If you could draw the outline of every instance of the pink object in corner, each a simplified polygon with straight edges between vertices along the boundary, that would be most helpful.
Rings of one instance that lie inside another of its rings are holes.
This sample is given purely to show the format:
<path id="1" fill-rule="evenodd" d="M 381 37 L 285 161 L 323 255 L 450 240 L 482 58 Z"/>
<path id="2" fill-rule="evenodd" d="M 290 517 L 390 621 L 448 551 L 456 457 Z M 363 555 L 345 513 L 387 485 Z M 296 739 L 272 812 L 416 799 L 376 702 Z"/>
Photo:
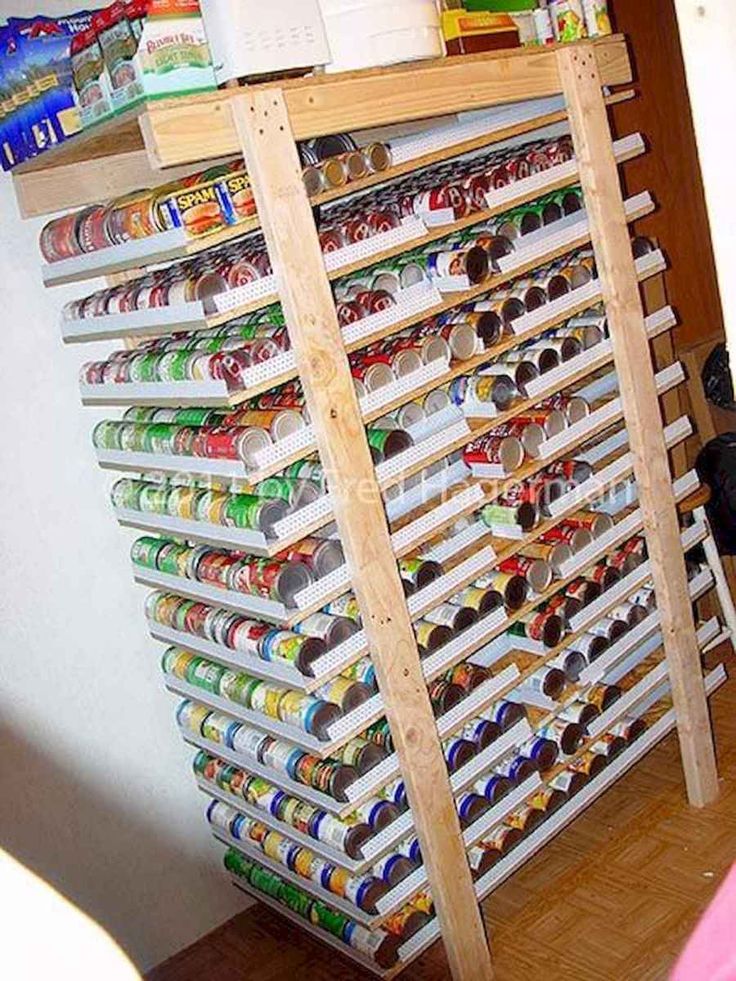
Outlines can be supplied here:
<path id="1" fill-rule="evenodd" d="M 670 976 L 670 981 L 736 981 L 736 863 L 720 888 L 714 899 L 700 920 L 685 949 Z"/>

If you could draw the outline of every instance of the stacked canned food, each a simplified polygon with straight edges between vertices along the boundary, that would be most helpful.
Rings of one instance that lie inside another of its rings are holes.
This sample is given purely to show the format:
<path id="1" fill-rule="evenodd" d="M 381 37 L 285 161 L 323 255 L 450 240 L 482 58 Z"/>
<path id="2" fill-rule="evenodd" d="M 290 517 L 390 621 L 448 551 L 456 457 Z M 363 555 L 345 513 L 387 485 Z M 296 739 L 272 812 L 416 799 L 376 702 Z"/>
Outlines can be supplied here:
<path id="1" fill-rule="evenodd" d="M 209 331 L 152 339 L 144 342 L 136 348 L 117 351 L 106 360 L 84 363 L 80 373 L 80 380 L 87 384 L 224 380 L 230 390 L 239 390 L 245 387 L 245 373 L 247 369 L 265 362 L 289 350 L 290 344 L 286 327 L 280 323 L 274 323 L 260 314 Z"/>
<path id="2" fill-rule="evenodd" d="M 355 812 L 339 818 L 325 810 L 284 792 L 271 783 L 240 768 L 223 762 L 217 756 L 202 750 L 195 757 L 193 767 L 195 775 L 205 788 L 223 793 L 237 807 L 241 801 L 267 817 L 271 817 L 286 829 L 290 828 L 355 860 L 363 858 L 362 847 L 397 817 L 407 807 L 384 799 L 379 799 Z M 418 864 L 414 838 L 408 838 L 397 850 L 413 865 Z M 390 886 L 399 881 L 401 871 L 406 872 L 406 863 L 401 863 L 401 870 L 390 869 Z M 364 743 L 372 752 L 382 758 L 380 751 L 371 744 Z"/>
<path id="3" fill-rule="evenodd" d="M 177 720 L 185 738 L 207 740 L 207 744 L 215 753 L 217 744 L 272 771 L 276 778 L 287 778 L 294 782 L 321 792 L 337 801 L 347 801 L 346 790 L 359 776 L 359 771 L 353 760 L 355 755 L 352 746 L 346 745 L 333 756 L 322 758 L 313 755 L 282 739 L 270 736 L 265 732 L 197 702 L 188 700 L 181 703 L 177 712 Z"/>
<path id="4" fill-rule="evenodd" d="M 470 849 L 468 855 L 472 871 L 476 877 L 481 877 L 502 859 L 529 834 L 535 830 L 550 816 L 581 790 L 630 745 L 647 730 L 647 720 L 634 716 L 625 716 L 608 731 L 592 739 L 584 735 L 574 740 L 570 735 L 581 728 L 564 723 L 555 727 L 561 733 L 565 733 L 566 741 L 573 750 L 549 770 L 541 787 L 533 792 L 523 804 L 493 829 L 492 833 Z"/>
<path id="5" fill-rule="evenodd" d="M 112 286 L 65 305 L 63 314 L 68 321 L 201 301 L 205 315 L 218 313 L 218 296 L 271 275 L 271 264 L 261 236 L 253 236 L 201 254 L 189 260 L 147 273 L 144 277 Z M 527 220 L 527 215 L 544 211 L 544 198 L 534 204 L 503 214 L 483 224 L 467 227 L 404 254 L 388 264 L 383 270 L 404 288 L 419 282 L 435 282 L 440 288 L 452 290 L 483 282 L 501 257 L 514 250 L 514 242 L 522 235 L 534 230 L 538 225 Z M 350 278 L 335 288 L 339 319 L 344 323 L 360 319 L 395 303 L 395 297 L 389 290 L 375 286 L 361 292 L 360 300 L 350 298 L 351 283 Z M 565 192 L 569 211 L 574 200 L 581 201 L 579 188 Z M 373 280 L 382 273 L 379 268 L 366 274 Z M 366 224 L 364 217 L 358 212 L 360 224 Z M 323 233 L 323 249 L 329 249 Z"/>
<path id="6" fill-rule="evenodd" d="M 313 197 L 324 191 L 342 187 L 371 175 L 384 172 L 391 166 L 391 149 L 387 143 L 375 142 L 359 146 L 350 134 L 335 134 L 300 143 L 298 147 L 303 170 L 302 175 L 307 193 Z"/>
<path id="7" fill-rule="evenodd" d="M 320 237 L 324 251 L 331 251 L 397 226 L 402 219 L 412 216 L 432 219 L 435 224 L 447 224 L 487 209 L 486 194 L 564 162 L 573 156 L 572 144 L 568 137 L 558 140 L 538 141 L 500 151 L 479 153 L 434 165 L 403 179 L 322 210 Z M 534 231 L 581 207 L 576 197 L 566 190 L 548 195 L 532 206 L 520 208 L 504 216 L 510 235 L 514 237 Z"/>
<path id="8" fill-rule="evenodd" d="M 583 460 L 562 459 L 548 465 L 529 478 L 510 486 L 506 485 L 494 502 L 485 506 L 481 513 L 482 520 L 498 537 L 516 537 L 520 534 L 526 535 L 542 521 L 551 518 L 550 506 L 569 491 L 589 480 L 593 472 L 592 466 Z M 498 437 L 497 442 L 481 443 L 479 451 L 503 461 L 502 453 L 507 437 Z M 600 524 L 595 526 L 602 528 L 603 517 Z"/>
<path id="9" fill-rule="evenodd" d="M 278 721 L 326 742 L 330 739 L 330 727 L 346 713 L 363 703 L 372 693 L 370 688 L 361 682 L 347 679 L 333 680 L 320 687 L 311 695 L 259 679 L 242 672 L 229 669 L 216 662 L 172 646 L 163 655 L 162 668 L 167 678 L 177 679 L 203 691 L 217 696 L 232 705 L 232 712 L 241 707 L 255 714 Z"/>
<path id="10" fill-rule="evenodd" d="M 243 162 L 238 160 L 154 189 L 144 190 L 52 220 L 41 230 L 40 247 L 45 260 L 51 263 L 157 235 L 168 230 L 182 228 L 193 239 L 236 225 L 256 216 L 255 203 Z M 358 241 L 396 226 L 404 215 L 449 212 L 449 222 L 486 208 L 485 195 L 493 189 L 502 187 L 569 159 L 573 151 L 569 138 L 549 141 L 537 141 L 518 148 L 469 156 L 435 166 L 324 212 L 320 232 L 325 252 Z M 358 149 L 354 143 L 339 154 L 320 161 L 313 147 L 304 146 L 305 182 L 313 194 L 389 168 L 391 152 L 381 143 Z M 526 231 L 560 217 L 565 205 L 565 193 L 551 197 L 547 209 L 525 218 Z"/>
<path id="11" fill-rule="evenodd" d="M 51 263 L 157 235 L 170 229 L 181 228 L 190 236 L 198 237 L 229 226 L 234 226 L 255 216 L 256 208 L 249 180 L 242 160 L 194 174 L 158 188 L 138 191 L 104 204 L 98 204 L 53 220 L 41 229 L 40 248 L 45 261 Z"/>
<path id="12" fill-rule="evenodd" d="M 358 628 L 358 623 L 346 616 L 335 616 L 320 612 L 307 617 L 288 630 L 258 620 L 250 619 L 227 610 L 171 594 L 154 592 L 146 600 L 146 613 L 150 622 L 219 646 L 227 656 L 230 651 L 264 662 L 273 662 L 293 667 L 307 678 L 313 676 L 313 664 L 328 651 L 349 638 Z M 375 683 L 371 662 L 365 659 L 352 667 L 346 678 L 373 687 Z"/>
<path id="13" fill-rule="evenodd" d="M 392 934 L 386 929 L 369 930 L 345 915 L 326 905 L 234 849 L 229 849 L 224 860 L 226 869 L 262 895 L 269 897 L 284 908 L 318 929 L 336 938 L 344 944 L 372 960 L 381 968 L 390 968 L 398 962 L 398 949 L 402 940 L 402 935 Z"/>
<path id="14" fill-rule="evenodd" d="M 590 410 L 586 400 L 573 394 L 560 394 L 544 401 L 537 406 L 521 412 L 513 418 L 472 441 L 464 450 L 463 458 L 468 466 L 482 476 L 488 475 L 485 469 L 491 467 L 501 476 L 512 474 L 527 460 L 540 459 L 542 447 L 545 441 L 563 432 L 571 425 L 586 417 Z M 504 375 L 494 377 L 494 386 L 504 382 Z M 472 391 L 472 397 L 484 393 L 479 383 L 480 392 Z"/>
<path id="15" fill-rule="evenodd" d="M 259 452 L 306 426 L 307 422 L 301 407 L 292 408 L 242 409 L 224 415 L 217 410 L 181 409 L 161 409 L 129 410 L 122 421 L 106 420 L 97 425 L 93 434 L 93 443 L 97 449 L 187 457 L 241 461 L 247 469 L 257 469 Z M 414 441 L 407 431 L 400 429 L 387 430 L 369 425 L 367 435 L 376 463 L 412 446 Z M 282 473 L 282 477 L 295 478 L 311 473 L 312 461 L 306 460 L 287 467 Z"/>
<path id="16" fill-rule="evenodd" d="M 139 539 L 132 545 L 131 556 L 135 566 L 222 589 L 281 602 L 286 606 L 293 607 L 297 595 L 318 580 L 343 564 L 342 548 L 338 542 L 328 539 L 304 540 L 277 558 L 261 558 L 200 546 L 192 546 L 170 539 L 146 536 Z"/>
<path id="17" fill-rule="evenodd" d="M 297 478 L 282 477 L 269 479 L 256 486 L 253 493 L 231 493 L 220 490 L 209 490 L 189 482 L 163 481 L 123 478 L 115 483 L 110 494 L 114 507 L 144 514 L 163 515 L 225 527 L 259 531 L 269 538 L 274 537 L 274 524 L 287 515 L 313 501 L 319 496 L 318 484 Z M 320 546 L 324 553 L 335 551 L 336 546 L 326 543 Z"/>
<path id="18" fill-rule="evenodd" d="M 373 914 L 377 913 L 376 902 L 385 895 L 389 887 L 382 879 L 372 875 L 353 876 L 343 868 L 330 862 L 306 848 L 296 844 L 281 834 L 258 821 L 248 817 L 221 801 L 212 801 L 207 809 L 207 820 L 218 831 L 247 844 L 255 845 L 268 858 L 331 893 L 354 904 L 357 908 Z"/>

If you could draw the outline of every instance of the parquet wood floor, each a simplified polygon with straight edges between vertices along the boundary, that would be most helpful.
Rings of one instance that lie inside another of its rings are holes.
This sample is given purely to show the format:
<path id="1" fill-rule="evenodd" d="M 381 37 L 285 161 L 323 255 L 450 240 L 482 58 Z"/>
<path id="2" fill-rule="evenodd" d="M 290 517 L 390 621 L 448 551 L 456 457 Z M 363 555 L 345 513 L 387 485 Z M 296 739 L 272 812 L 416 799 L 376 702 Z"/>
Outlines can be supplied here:
<path id="1" fill-rule="evenodd" d="M 723 793 L 715 806 L 703 811 L 690 810 L 684 796 L 676 736 L 670 736 L 552 842 L 484 902 L 484 915 L 490 933 L 498 981 L 663 981 L 685 941 L 736 856 L 736 675 L 729 649 L 727 664 L 733 677 L 711 700 Z M 255 906 L 149 973 L 148 981 L 357 981 L 372 977 L 328 949 L 320 947 L 291 923 Z M 444 981 L 450 977 L 441 943 L 437 944 L 400 976 L 407 981 Z"/>

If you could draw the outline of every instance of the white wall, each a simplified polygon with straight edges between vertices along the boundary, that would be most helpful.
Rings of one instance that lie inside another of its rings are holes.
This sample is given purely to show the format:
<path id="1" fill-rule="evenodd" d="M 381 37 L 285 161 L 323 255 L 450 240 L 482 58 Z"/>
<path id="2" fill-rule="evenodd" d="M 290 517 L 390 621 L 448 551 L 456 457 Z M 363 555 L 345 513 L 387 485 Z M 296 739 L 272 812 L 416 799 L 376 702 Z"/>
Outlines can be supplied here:
<path id="1" fill-rule="evenodd" d="M 736 128 L 734 124 L 733 87 L 736 82 L 736 62 L 733 55 L 736 42 L 736 8 L 732 0 L 675 0 L 682 48 L 707 207 L 727 340 L 730 352 L 731 372 L 736 385 L 736 200 L 733 189 L 733 162 L 736 151 Z"/>
<path id="2" fill-rule="evenodd" d="M 176 699 L 163 691 L 158 661 L 163 648 L 148 637 L 143 618 L 144 589 L 133 584 L 127 552 L 134 535 L 118 528 L 108 505 L 108 490 L 113 478 L 97 468 L 90 438 L 93 423 L 105 413 L 81 407 L 76 384 L 81 361 L 105 355 L 111 345 L 63 346 L 56 321 L 64 300 L 97 287 L 96 283 L 45 291 L 41 284 L 37 237 L 42 221 L 20 222 L 9 177 L 0 177 L 0 792 L 0 845 L 50 882 L 108 929 L 142 969 L 151 967 L 228 918 L 245 905 L 229 885 L 220 866 L 222 850 L 211 841 L 203 816 L 204 797 L 196 790 L 190 770 L 191 753 L 180 740 L 173 717 Z M 0 3 L 1 15 L 35 8 L 37 4 Z"/>

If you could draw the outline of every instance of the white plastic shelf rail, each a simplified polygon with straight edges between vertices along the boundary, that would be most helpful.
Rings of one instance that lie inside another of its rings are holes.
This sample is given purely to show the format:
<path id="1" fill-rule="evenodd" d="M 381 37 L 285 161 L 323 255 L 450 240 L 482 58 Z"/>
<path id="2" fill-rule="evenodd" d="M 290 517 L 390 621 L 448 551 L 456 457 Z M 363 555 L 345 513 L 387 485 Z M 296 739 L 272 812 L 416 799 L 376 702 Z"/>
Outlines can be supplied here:
<path id="1" fill-rule="evenodd" d="M 563 181 L 572 183 L 577 181 L 579 170 L 577 158 L 573 158 L 492 191 L 485 195 L 488 208 L 493 208 L 506 206 L 513 208 L 520 197 L 545 194 L 551 183 Z M 614 154 L 618 163 L 644 153 L 645 145 L 641 134 L 636 133 L 613 142 Z"/>

